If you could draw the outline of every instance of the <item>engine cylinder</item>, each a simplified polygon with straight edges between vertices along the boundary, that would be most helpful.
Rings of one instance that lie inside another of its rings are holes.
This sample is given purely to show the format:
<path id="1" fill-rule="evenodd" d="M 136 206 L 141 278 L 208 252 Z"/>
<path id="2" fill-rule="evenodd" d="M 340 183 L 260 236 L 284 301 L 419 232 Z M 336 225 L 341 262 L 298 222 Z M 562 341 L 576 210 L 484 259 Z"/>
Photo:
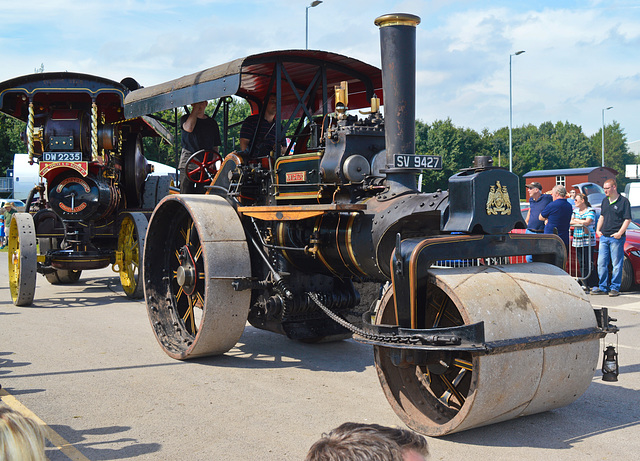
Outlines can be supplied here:
<path id="1" fill-rule="evenodd" d="M 397 234 L 404 238 L 440 233 L 441 215 L 448 206 L 448 195 L 445 191 L 429 194 L 407 194 L 387 201 L 367 200 L 367 211 L 360 213 L 328 213 L 318 217 L 299 221 L 284 221 L 277 224 L 275 234 L 276 244 L 281 247 L 295 248 L 299 250 L 282 250 L 283 256 L 300 271 L 308 273 L 316 272 L 343 277 L 351 277 L 364 280 L 387 281 L 390 277 L 390 258 L 394 248 Z"/>

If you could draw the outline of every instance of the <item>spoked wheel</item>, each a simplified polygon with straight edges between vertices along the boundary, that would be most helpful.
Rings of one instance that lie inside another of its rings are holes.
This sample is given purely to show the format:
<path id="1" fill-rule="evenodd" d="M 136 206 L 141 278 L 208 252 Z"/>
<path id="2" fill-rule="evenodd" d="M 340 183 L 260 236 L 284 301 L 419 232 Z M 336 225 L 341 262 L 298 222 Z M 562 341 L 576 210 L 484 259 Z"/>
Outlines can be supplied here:
<path id="1" fill-rule="evenodd" d="M 231 205 L 221 197 L 210 195 L 173 195 L 164 199 L 157 207 L 149 223 L 148 236 L 144 252 L 145 296 L 149 317 L 157 339 L 167 354 L 176 359 L 185 359 L 202 356 L 223 354 L 234 346 L 242 334 L 248 316 L 251 294 L 250 290 L 234 291 L 232 281 L 252 276 L 248 246 L 240 219 Z"/>
<path id="2" fill-rule="evenodd" d="M 10 225 L 10 229 L 8 249 L 8 266 L 10 291 L 14 305 L 19 306 L 27 306 L 31 304 L 34 298 L 36 281 L 37 267 L 37 251 L 35 227 L 32 216 L 27 213 L 16 213 L 13 217 Z"/>
<path id="3" fill-rule="evenodd" d="M 122 253 L 122 266 L 118 268 L 122 287 L 127 297 L 134 299 L 142 298 L 144 293 L 142 272 L 143 264 L 143 252 L 147 228 L 147 219 L 143 213 L 127 213 L 124 217 L 121 224 L 118 239 L 118 251 Z"/>
<path id="4" fill-rule="evenodd" d="M 69 284 L 77 282 L 80 278 L 83 270 L 67 270 L 59 269 L 54 272 L 44 274 L 49 283 L 56 285 Z M 51 249 L 59 249 L 58 238 L 38 238 L 39 248 L 40 255 L 45 255 Z"/>
<path id="5" fill-rule="evenodd" d="M 465 352 L 420 352 L 375 346 L 374 351 L 376 366 L 383 389 L 394 410 L 407 425 L 419 432 L 434 437 L 564 406 L 576 400 L 589 386 L 598 361 L 599 339 L 595 338 L 578 342 L 487 355 Z M 525 265 L 461 268 L 432 271 L 426 304 L 419 309 L 418 328 L 434 328 L 484 322 L 486 342 L 514 339 L 595 327 L 595 317 L 591 306 L 580 288 L 570 276 L 554 266 L 534 263 Z M 395 307 L 392 289 L 384 294 L 375 320 L 377 324 L 395 324 Z"/>
<path id="6" fill-rule="evenodd" d="M 188 160 L 186 166 L 186 174 L 188 179 L 192 182 L 201 184 L 204 183 L 209 183 L 215 176 L 222 163 L 222 157 L 217 152 L 205 150 L 200 150 L 192 155 Z"/>

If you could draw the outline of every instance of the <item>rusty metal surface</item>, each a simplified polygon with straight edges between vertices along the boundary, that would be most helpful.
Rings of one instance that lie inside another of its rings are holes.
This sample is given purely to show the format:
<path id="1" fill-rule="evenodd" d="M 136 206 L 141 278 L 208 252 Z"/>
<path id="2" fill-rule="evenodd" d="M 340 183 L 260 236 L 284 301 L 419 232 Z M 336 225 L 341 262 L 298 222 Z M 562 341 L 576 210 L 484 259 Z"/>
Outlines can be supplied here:
<path id="1" fill-rule="evenodd" d="M 151 218 L 145 250 L 145 292 L 150 320 L 157 338 L 165 352 L 174 358 L 183 359 L 201 356 L 222 354 L 234 346 L 242 334 L 248 315 L 251 291 L 235 291 L 232 287 L 232 280 L 251 276 L 251 271 L 248 246 L 238 215 L 225 199 L 214 195 L 172 195 L 162 201 Z M 179 287 L 174 282 L 184 264 L 177 259 L 178 250 L 196 241 L 198 246 L 189 250 L 194 260 L 194 277 L 200 284 L 192 291 L 186 290 L 184 285 Z M 188 297 L 188 308 L 184 312 L 179 309 L 183 301 Z M 195 323 L 190 327 L 191 319 Z"/>
<path id="2" fill-rule="evenodd" d="M 395 411 L 409 426 L 425 434 L 437 436 L 544 411 L 568 405 L 582 395 L 591 382 L 599 356 L 599 339 L 597 335 L 584 337 L 583 341 L 489 355 L 473 354 L 471 383 L 469 389 L 464 391 L 466 400 L 459 410 L 448 408 L 429 392 L 427 381 L 420 381 L 412 371 L 406 373 L 385 360 L 383 348 L 376 348 L 376 361 L 383 389 Z M 596 320 L 590 303 L 576 282 L 562 270 L 552 265 L 533 263 L 532 264 L 474 268 L 438 269 L 432 271 L 431 283 L 443 291 L 456 307 L 466 325 L 484 320 L 486 342 L 491 342 L 543 335 L 551 335 L 573 330 L 596 328 Z M 393 308 L 393 303 L 387 295 L 387 305 L 383 309 Z M 377 323 L 383 319 L 383 312 L 378 314 Z M 406 381 L 412 376 L 413 382 Z"/>

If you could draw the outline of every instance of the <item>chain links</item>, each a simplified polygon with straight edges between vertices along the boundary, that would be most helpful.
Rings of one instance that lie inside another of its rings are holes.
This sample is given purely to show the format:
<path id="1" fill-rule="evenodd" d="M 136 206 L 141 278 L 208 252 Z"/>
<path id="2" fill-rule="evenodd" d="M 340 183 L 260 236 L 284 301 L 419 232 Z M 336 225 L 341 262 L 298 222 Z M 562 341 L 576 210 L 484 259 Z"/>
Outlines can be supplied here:
<path id="1" fill-rule="evenodd" d="M 307 292 L 308 297 L 315 302 L 325 314 L 337 323 L 353 333 L 370 340 L 380 342 L 400 344 L 420 344 L 421 342 L 420 338 L 413 336 L 401 336 L 385 334 L 379 334 L 369 333 L 362 329 L 357 327 L 340 317 L 328 308 L 321 302 L 316 293 Z"/>

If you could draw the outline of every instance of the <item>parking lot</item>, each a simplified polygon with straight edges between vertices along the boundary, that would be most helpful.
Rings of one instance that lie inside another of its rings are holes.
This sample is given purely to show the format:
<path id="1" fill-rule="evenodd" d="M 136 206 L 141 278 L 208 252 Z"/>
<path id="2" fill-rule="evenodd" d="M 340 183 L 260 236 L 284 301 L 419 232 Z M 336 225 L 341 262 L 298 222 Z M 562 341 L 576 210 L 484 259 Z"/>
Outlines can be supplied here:
<path id="1" fill-rule="evenodd" d="M 6 282 L 0 287 L 0 380 L 2 401 L 36 417 L 47 427 L 49 438 L 47 455 L 50 460 L 102 460 L 113 459 L 172 460 L 186 458 L 194 460 L 300 460 L 320 434 L 346 421 L 373 422 L 381 424 L 403 426 L 384 397 L 374 367 L 371 347 L 350 340 L 325 344 L 305 344 L 247 326 L 237 346 L 222 356 L 183 362 L 172 360 L 160 349 L 150 329 L 144 302 L 125 299 L 117 276 L 109 269 L 85 272 L 77 285 L 54 286 L 38 275 L 35 301 L 31 307 L 14 307 L 8 290 L 6 252 L 0 255 L 0 278 Z M 567 407 L 439 438 L 429 438 L 433 460 L 487 459 L 496 460 L 633 460 L 640 451 L 640 393 L 640 292 L 629 292 L 617 298 L 591 297 L 594 306 L 608 306 L 620 329 L 618 348 L 621 374 L 618 382 L 604 383 L 598 370 L 586 394 Z"/>

